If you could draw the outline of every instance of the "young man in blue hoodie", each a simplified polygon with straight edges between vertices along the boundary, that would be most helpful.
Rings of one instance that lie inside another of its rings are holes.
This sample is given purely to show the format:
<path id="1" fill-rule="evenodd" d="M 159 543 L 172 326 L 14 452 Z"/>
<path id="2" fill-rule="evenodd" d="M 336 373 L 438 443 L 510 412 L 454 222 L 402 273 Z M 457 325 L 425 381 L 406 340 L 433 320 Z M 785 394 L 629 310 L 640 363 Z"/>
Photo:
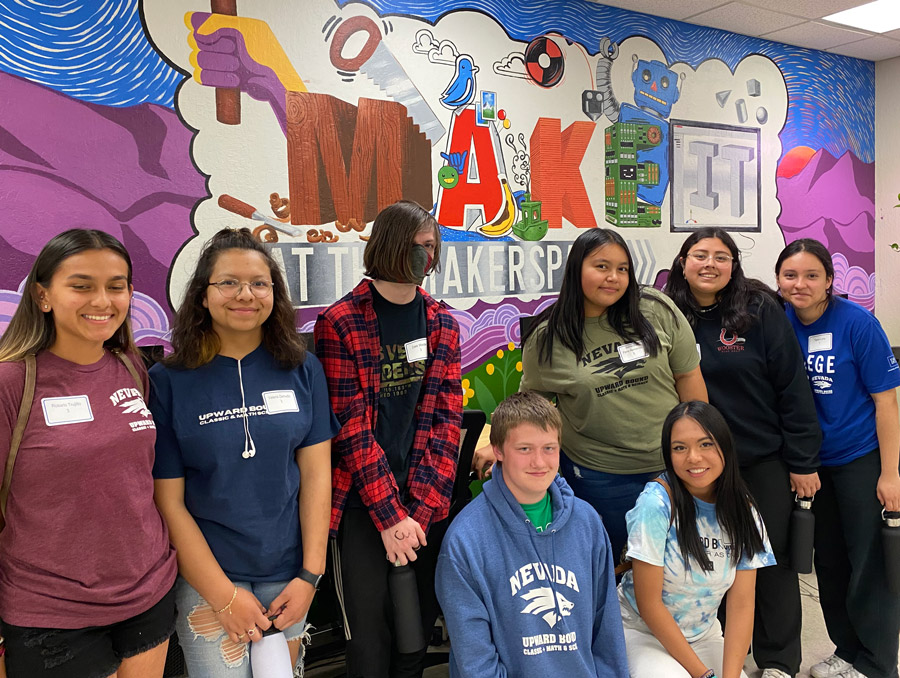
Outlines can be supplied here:
<path id="1" fill-rule="evenodd" d="M 595 510 L 577 497 L 558 473 L 560 414 L 546 399 L 533 392 L 519 392 L 504 400 L 493 413 L 490 440 L 497 462 L 483 492 L 462 511 L 449 528 L 440 553 L 436 579 L 437 594 L 445 616 L 451 641 L 450 677 L 475 676 L 482 678 L 528 678 L 557 675 L 569 678 L 628 678 L 623 629 L 615 590 L 614 567 L 607 534 Z"/>

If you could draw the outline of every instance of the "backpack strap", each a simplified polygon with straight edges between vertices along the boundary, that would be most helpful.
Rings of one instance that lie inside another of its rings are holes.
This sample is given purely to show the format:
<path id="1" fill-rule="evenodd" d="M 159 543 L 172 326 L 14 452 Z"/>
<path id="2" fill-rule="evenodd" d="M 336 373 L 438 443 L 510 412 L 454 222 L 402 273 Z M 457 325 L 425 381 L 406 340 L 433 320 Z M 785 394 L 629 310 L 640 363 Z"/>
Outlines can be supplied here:
<path id="1" fill-rule="evenodd" d="M 621 555 L 620 561 L 613 571 L 617 577 L 621 577 L 626 572 L 632 569 L 633 565 L 632 561 L 626 558 L 627 544 L 626 544 Z M 650 482 L 657 482 L 664 488 L 669 498 L 671 506 L 672 495 L 671 494 L 671 490 L 667 482 L 661 477 L 657 477 Z M 672 512 L 670 507 L 670 527 L 674 519 L 674 512 Z"/>
<path id="2" fill-rule="evenodd" d="M 134 365 L 125 352 L 120 349 L 113 349 L 112 351 L 116 356 L 124 365 L 132 377 L 141 396 L 146 400 L 146 395 L 144 392 L 143 384 L 139 375 Z"/>
<path id="3" fill-rule="evenodd" d="M 10 442 L 10 448 L 0 491 L 0 532 L 5 526 L 5 518 L 6 510 L 14 467 L 19 448 L 28 422 L 33 403 L 36 381 L 36 362 L 34 354 L 27 354 L 25 358 L 25 385 L 16 423 Z M 143 384 L 134 365 L 127 355 L 118 348 L 112 351 L 124 365 L 134 380 L 136 386 L 142 397 L 145 397 Z"/>
<path id="4" fill-rule="evenodd" d="M 0 531 L 5 525 L 5 518 L 7 502 L 9 494 L 12 475 L 19 447 L 29 418 L 33 403 L 36 379 L 36 363 L 34 354 L 27 354 L 25 358 L 25 381 L 22 400 L 20 406 L 16 423 L 11 439 L 9 453 L 0 490 Z"/>

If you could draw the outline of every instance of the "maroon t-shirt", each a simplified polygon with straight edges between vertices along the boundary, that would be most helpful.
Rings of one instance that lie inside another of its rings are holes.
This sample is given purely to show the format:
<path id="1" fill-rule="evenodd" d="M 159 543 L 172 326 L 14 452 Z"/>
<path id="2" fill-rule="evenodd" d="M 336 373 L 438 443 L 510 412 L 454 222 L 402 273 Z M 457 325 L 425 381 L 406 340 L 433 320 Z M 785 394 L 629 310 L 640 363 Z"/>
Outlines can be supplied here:
<path id="1" fill-rule="evenodd" d="M 17 457 L 6 513 L 7 526 L 0 536 L 0 619 L 15 626 L 78 628 L 116 623 L 146 611 L 163 597 L 175 580 L 177 565 L 164 522 L 153 501 L 152 471 L 156 433 L 152 417 L 124 364 L 109 352 L 92 365 L 77 365 L 45 351 L 37 355 L 37 380 L 32 410 Z M 0 473 L 5 466 L 24 386 L 25 363 L 0 363 Z M 147 392 L 147 376 L 139 358 L 133 358 Z"/>

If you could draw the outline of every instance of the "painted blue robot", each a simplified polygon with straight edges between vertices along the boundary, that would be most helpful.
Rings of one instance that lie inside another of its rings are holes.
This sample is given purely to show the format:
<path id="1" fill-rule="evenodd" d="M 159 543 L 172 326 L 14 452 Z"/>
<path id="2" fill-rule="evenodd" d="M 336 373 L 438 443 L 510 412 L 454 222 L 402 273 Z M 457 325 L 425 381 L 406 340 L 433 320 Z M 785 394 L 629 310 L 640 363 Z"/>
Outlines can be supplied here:
<path id="1" fill-rule="evenodd" d="M 619 151 L 612 153 L 613 149 L 607 143 L 607 220 L 620 226 L 637 225 L 640 214 L 640 225 L 657 225 L 661 223 L 658 217 L 649 219 L 651 212 L 658 216 L 669 182 L 669 138 L 670 126 L 667 120 L 673 106 L 679 99 L 679 75 L 660 61 L 645 61 L 633 55 L 632 80 L 635 88 L 634 105 L 623 103 L 620 107 L 618 121 L 607 129 L 607 139 L 639 135 L 633 140 L 632 149 L 627 158 Z M 629 184 L 635 180 L 636 191 L 619 191 L 621 179 L 627 179 Z M 638 177 L 644 173 L 654 179 L 645 183 Z M 658 209 L 650 210 L 651 205 Z"/>

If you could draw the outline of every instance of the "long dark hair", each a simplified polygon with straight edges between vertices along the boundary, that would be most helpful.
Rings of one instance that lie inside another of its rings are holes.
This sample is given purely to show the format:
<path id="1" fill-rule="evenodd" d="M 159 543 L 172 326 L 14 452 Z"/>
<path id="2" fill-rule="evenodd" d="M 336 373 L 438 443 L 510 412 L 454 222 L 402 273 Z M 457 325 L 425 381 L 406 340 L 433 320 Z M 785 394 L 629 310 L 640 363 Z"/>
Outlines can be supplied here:
<path id="1" fill-rule="evenodd" d="M 53 276 L 65 259 L 88 250 L 110 250 L 126 261 L 128 272 L 127 283 L 132 286 L 132 262 L 126 249 L 115 237 L 103 231 L 92 229 L 75 228 L 62 232 L 51 239 L 40 251 L 26 279 L 21 300 L 9 324 L 0 341 L 0 362 L 9 362 L 21 360 L 28 354 L 49 348 L 55 341 L 56 331 L 53 314 L 42 312 L 37 294 L 37 284 L 49 288 Z M 136 353 L 130 322 L 130 314 L 110 338 L 103 343 L 105 348 Z"/>
<path id="2" fill-rule="evenodd" d="M 655 356 L 661 347 L 656 331 L 640 310 L 640 299 L 645 296 L 663 304 L 654 293 L 645 291 L 635 277 L 632 257 L 624 239 L 613 230 L 597 228 L 585 231 L 574 242 L 568 256 L 558 298 L 554 304 L 540 314 L 522 339 L 523 346 L 541 323 L 548 319 L 547 331 L 537 336 L 540 362 L 552 363 L 553 341 L 559 341 L 580 359 L 584 352 L 583 332 L 585 323 L 582 278 L 583 261 L 597 248 L 612 244 L 620 246 L 625 252 L 628 263 L 628 284 L 624 295 L 605 311 L 609 322 L 618 335 L 626 341 L 641 340 L 650 355 Z"/>
<path id="3" fill-rule="evenodd" d="M 758 311 L 762 304 L 770 302 L 782 307 L 776 292 L 760 280 L 746 277 L 742 268 L 740 251 L 728 232 L 718 227 L 704 227 L 695 231 L 686 239 L 671 266 L 669 275 L 664 290 L 686 317 L 694 328 L 699 320 L 700 306 L 693 294 L 684 274 L 684 264 L 689 251 L 702 239 L 717 238 L 728 248 L 732 257 L 731 279 L 725 287 L 716 294 L 716 301 L 719 306 L 723 327 L 733 334 L 740 334 L 746 331 L 758 317 Z"/>
<path id="4" fill-rule="evenodd" d="M 785 247 L 781 252 L 776 260 L 775 269 L 776 277 L 780 274 L 781 267 L 786 259 L 799 253 L 804 252 L 808 252 L 817 258 L 822 264 L 826 274 L 826 278 L 831 278 L 832 282 L 826 290 L 825 309 L 833 302 L 833 290 L 835 271 L 831 255 L 827 248 L 819 241 L 811 238 L 802 238 L 794 241 Z"/>
<path id="5" fill-rule="evenodd" d="M 301 364 L 305 357 L 305 342 L 296 330 L 295 315 L 280 268 L 262 243 L 254 238 L 248 228 L 234 229 L 225 228 L 219 231 L 203 247 L 194 272 L 187 286 L 184 298 L 173 321 L 172 339 L 173 353 L 164 360 L 169 365 L 193 369 L 208 363 L 217 355 L 221 345 L 220 340 L 213 328 L 210 313 L 203 305 L 214 266 L 220 254 L 233 249 L 259 252 L 267 264 L 273 283 L 273 310 L 262 326 L 262 343 L 282 367 L 291 368 Z"/>
<path id="6" fill-rule="evenodd" d="M 702 401 L 691 401 L 677 404 L 669 413 L 663 425 L 662 436 L 662 452 L 671 491 L 673 517 L 681 553 L 686 565 L 691 557 L 698 563 L 703 571 L 710 572 L 714 568 L 700 540 L 693 497 L 676 474 L 672 461 L 671 434 L 673 424 L 683 418 L 693 419 L 716 444 L 723 459 L 723 471 L 715 482 L 716 502 L 716 515 L 723 532 L 730 538 L 732 563 L 738 563 L 745 554 L 755 554 L 764 550 L 763 540 L 752 509 L 757 505 L 739 474 L 738 462 L 731 433 L 725 420 L 716 408 Z"/>

